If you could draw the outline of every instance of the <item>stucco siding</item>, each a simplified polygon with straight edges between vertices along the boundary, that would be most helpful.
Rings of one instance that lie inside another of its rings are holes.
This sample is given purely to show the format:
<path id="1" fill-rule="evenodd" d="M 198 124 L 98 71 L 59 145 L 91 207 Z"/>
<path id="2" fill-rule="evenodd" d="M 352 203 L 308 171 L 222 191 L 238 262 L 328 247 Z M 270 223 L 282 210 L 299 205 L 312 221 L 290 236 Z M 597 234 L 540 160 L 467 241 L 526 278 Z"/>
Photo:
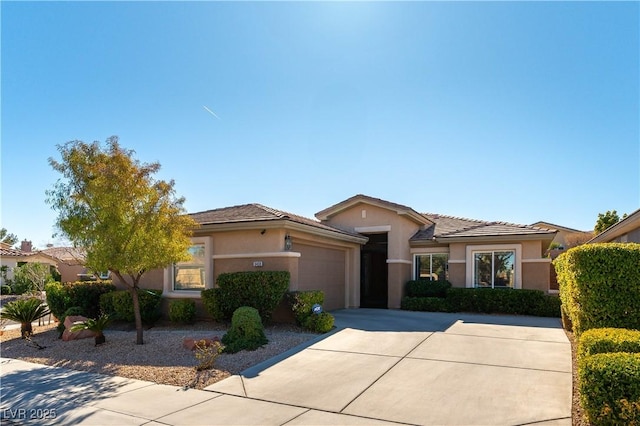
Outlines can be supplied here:
<path id="1" fill-rule="evenodd" d="M 541 290 L 546 293 L 549 289 L 550 279 L 550 270 L 551 264 L 548 262 L 536 262 L 526 263 L 522 263 L 522 289 L 532 289 Z"/>
<path id="2" fill-rule="evenodd" d="M 466 263 L 449 263 L 448 267 L 449 269 L 449 280 L 453 287 L 462 287 L 462 288 L 466 286 Z"/>
<path id="3" fill-rule="evenodd" d="M 411 279 L 411 265 L 402 263 L 390 263 L 388 266 L 388 308 L 393 309 L 400 309 L 401 299 L 404 294 L 406 282 Z"/>

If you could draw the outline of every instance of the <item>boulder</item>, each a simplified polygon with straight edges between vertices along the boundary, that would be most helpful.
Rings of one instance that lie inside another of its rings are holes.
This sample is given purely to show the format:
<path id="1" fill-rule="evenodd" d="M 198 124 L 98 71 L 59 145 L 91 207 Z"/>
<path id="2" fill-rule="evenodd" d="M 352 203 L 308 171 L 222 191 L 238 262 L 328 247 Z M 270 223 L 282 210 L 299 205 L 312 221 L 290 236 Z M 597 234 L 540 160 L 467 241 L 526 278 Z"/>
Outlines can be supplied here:
<path id="1" fill-rule="evenodd" d="M 196 342 L 200 342 L 204 341 L 205 346 L 208 347 L 214 345 L 215 342 L 220 342 L 220 338 L 218 336 L 214 336 L 210 338 L 184 338 L 183 341 L 183 347 L 190 350 L 194 350 L 195 348 Z"/>
<path id="2" fill-rule="evenodd" d="M 66 316 L 64 323 L 65 329 L 62 335 L 62 340 L 67 341 L 95 337 L 97 333 L 89 330 L 83 330 L 75 332 L 71 332 L 70 329 L 76 322 L 83 322 L 87 320 L 87 318 L 83 316 Z"/>

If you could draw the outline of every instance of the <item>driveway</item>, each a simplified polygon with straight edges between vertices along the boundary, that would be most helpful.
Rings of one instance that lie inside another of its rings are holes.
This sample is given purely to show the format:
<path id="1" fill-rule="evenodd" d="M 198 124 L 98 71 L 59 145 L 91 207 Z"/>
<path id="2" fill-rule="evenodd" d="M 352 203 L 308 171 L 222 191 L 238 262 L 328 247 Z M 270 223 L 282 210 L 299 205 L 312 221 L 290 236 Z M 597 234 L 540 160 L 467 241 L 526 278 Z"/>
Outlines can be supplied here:
<path id="1" fill-rule="evenodd" d="M 334 424 L 344 422 L 344 418 L 333 417 L 330 413 L 352 415 L 367 423 L 367 418 L 412 424 L 494 425 L 551 424 L 571 424 L 571 390 L 572 382 L 570 345 L 558 319 L 526 317 L 406 312 L 402 311 L 358 309 L 334 312 L 339 331 L 278 362 L 256 367 L 206 388 L 216 392 L 318 410 L 304 413 L 289 424 Z"/>
<path id="2" fill-rule="evenodd" d="M 39 424 L 95 424 L 202 425 L 223 424 L 292 425 L 395 424 L 433 425 L 571 425 L 571 347 L 557 319 L 356 309 L 335 312 L 337 329 L 332 333 L 213 385 L 202 391 L 51 367 L 5 359 L 1 363 L 2 421 Z M 24 415 L 45 415 L 44 409 L 54 409 L 56 418 L 25 419 Z"/>

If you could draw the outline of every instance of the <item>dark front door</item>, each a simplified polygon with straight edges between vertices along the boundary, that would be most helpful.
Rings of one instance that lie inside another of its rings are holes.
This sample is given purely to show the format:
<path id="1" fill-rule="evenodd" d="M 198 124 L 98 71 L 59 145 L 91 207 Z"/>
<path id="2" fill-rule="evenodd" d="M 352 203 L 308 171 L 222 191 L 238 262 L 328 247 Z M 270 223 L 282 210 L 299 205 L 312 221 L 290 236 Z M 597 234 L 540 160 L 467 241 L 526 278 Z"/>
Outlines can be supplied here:
<path id="1" fill-rule="evenodd" d="M 360 280 L 361 284 L 360 299 L 360 306 L 364 308 L 387 308 L 388 287 L 387 250 L 387 233 L 366 235 L 369 237 L 368 243 L 361 248 L 361 267 Z"/>

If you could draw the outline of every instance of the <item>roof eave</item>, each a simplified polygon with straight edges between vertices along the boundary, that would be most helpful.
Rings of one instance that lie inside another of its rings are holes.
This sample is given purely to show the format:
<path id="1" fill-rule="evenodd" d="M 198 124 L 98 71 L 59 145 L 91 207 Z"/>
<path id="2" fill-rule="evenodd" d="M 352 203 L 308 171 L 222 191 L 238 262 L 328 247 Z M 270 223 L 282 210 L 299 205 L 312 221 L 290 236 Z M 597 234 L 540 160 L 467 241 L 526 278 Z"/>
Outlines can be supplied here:
<path id="1" fill-rule="evenodd" d="M 248 220 L 218 223 L 201 224 L 198 228 L 194 230 L 194 235 L 202 235 L 212 231 L 229 231 L 259 229 L 274 229 L 281 228 L 301 231 L 310 233 L 315 235 L 329 237 L 359 244 L 364 244 L 368 241 L 367 237 L 356 234 L 351 234 L 341 230 L 335 229 L 327 229 L 301 223 L 288 219 L 277 219 L 258 220 Z"/>

